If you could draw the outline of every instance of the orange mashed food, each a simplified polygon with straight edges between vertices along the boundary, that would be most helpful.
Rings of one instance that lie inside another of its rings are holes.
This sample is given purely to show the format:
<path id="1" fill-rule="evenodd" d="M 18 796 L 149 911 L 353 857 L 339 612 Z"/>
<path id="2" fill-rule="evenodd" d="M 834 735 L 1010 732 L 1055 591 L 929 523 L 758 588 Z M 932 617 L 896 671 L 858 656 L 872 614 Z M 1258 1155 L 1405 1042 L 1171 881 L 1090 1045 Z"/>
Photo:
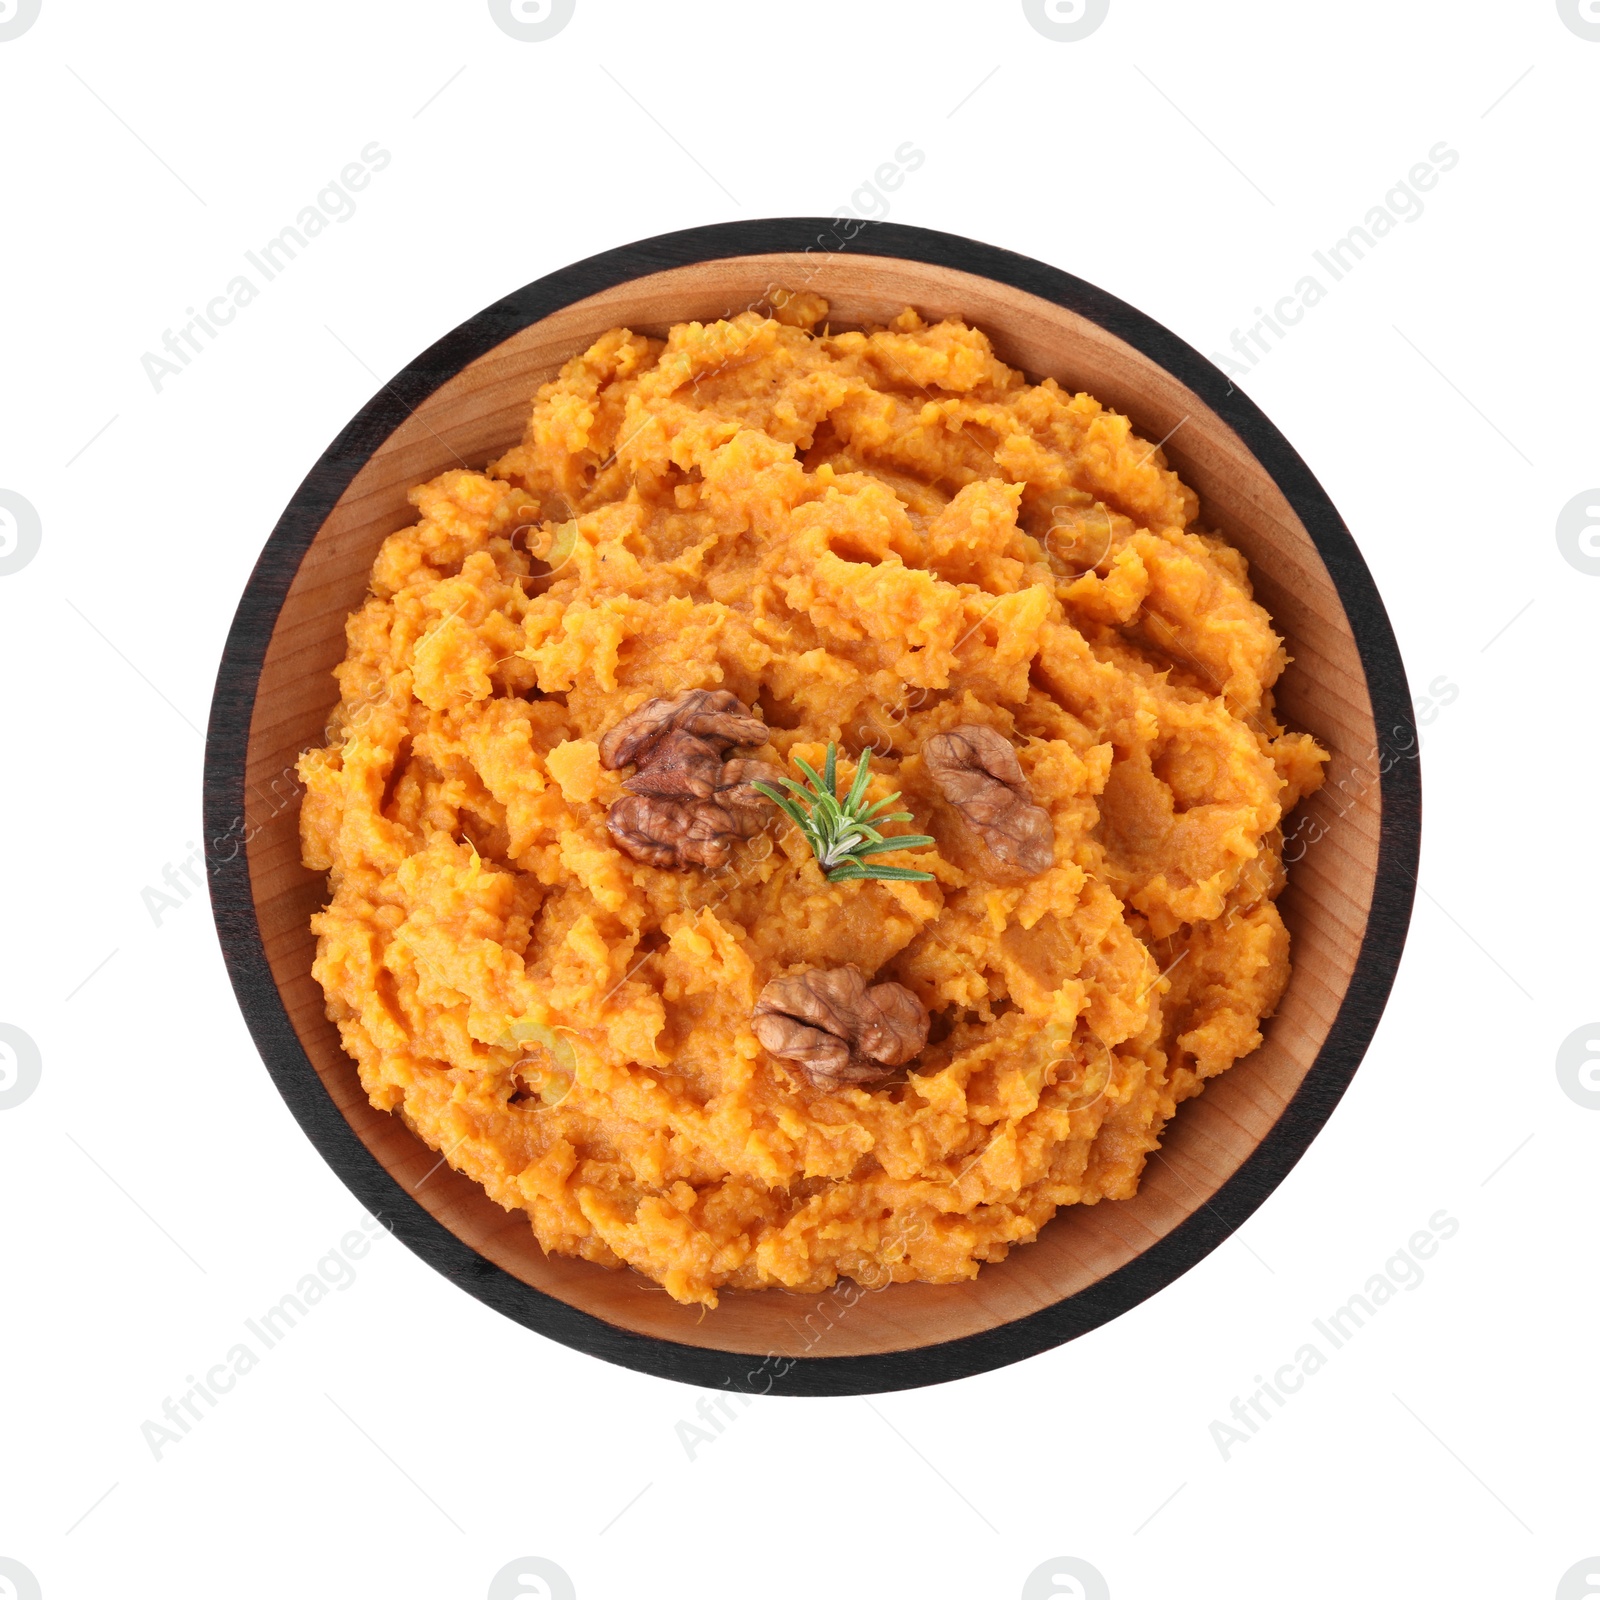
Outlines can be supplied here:
<path id="1" fill-rule="evenodd" d="M 1199 524 L 1197 498 L 1120 414 L 1003 366 L 980 330 L 906 311 L 885 328 L 832 332 L 817 296 L 796 294 L 776 313 L 673 326 L 664 340 L 614 329 L 537 392 L 523 442 L 484 471 L 451 470 L 411 492 L 420 520 L 384 541 L 348 639 L 327 745 L 302 756 L 304 861 L 330 876 L 314 971 L 366 1091 L 504 1207 L 525 1210 L 544 1250 L 645 1273 L 681 1302 L 716 1305 L 718 1288 L 817 1290 L 838 1280 L 960 1282 L 1034 1237 L 1060 1206 L 1130 1198 L 1174 1108 L 1255 1047 L 1289 976 L 1289 937 L 1273 901 L 1283 885 L 1281 818 L 1321 781 L 1325 752 L 1275 720 L 1272 687 L 1287 659 L 1238 552 Z M 934 880 L 827 882 L 799 830 L 778 815 L 720 871 L 654 869 L 619 851 L 604 821 L 627 773 L 602 768 L 598 740 L 643 701 L 697 687 L 729 689 L 767 720 L 770 743 L 747 753 L 788 768 L 839 743 L 842 787 L 870 746 L 873 799 L 895 790 L 935 845 L 888 856 Z M 849 964 L 912 989 L 933 1015 L 928 1047 L 888 1084 L 822 1091 L 762 1049 L 750 1025 L 757 994 L 777 974 Z M 983 722 L 1013 741 L 1033 797 L 1055 824 L 1055 865 L 1031 879 L 1006 873 L 943 801 L 918 752 L 934 732 Z"/>

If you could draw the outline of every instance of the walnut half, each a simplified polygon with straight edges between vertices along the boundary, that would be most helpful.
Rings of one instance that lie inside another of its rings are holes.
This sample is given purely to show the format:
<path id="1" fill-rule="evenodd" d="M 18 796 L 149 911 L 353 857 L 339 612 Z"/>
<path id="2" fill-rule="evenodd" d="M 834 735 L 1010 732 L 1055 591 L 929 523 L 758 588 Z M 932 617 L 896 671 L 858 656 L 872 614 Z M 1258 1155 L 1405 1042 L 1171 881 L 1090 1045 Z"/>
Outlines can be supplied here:
<path id="1" fill-rule="evenodd" d="M 1054 829 L 1050 814 L 1034 802 L 1013 746 L 1003 735 L 985 725 L 967 724 L 927 739 L 922 752 L 928 770 L 947 803 L 961 813 L 999 862 L 1033 875 L 1047 871 L 1054 863 Z"/>
<path id="2" fill-rule="evenodd" d="M 600 742 L 601 761 L 608 770 L 635 763 L 636 771 L 623 785 L 631 792 L 610 807 L 606 825 L 617 845 L 633 858 L 664 869 L 695 865 L 716 869 L 727 864 L 735 840 L 755 836 L 769 802 L 752 786 L 756 780 L 777 785 L 784 775 L 778 768 L 751 759 L 725 759 L 727 750 L 736 743 L 765 743 L 767 726 L 729 691 L 692 690 L 646 702 L 609 730 Z"/>
<path id="3" fill-rule="evenodd" d="M 767 736 L 766 724 L 729 691 L 696 689 L 650 700 L 620 720 L 601 740 L 599 750 L 603 766 L 613 770 L 629 764 L 653 764 L 655 748 L 670 734 L 678 733 L 698 739 L 720 757 L 734 744 L 763 744 Z"/>
<path id="4" fill-rule="evenodd" d="M 771 980 L 761 991 L 751 1019 L 757 1038 L 771 1054 L 798 1065 L 816 1088 L 825 1090 L 880 1081 L 919 1053 L 926 1044 L 930 1017 L 916 995 L 895 981 L 868 986 L 859 968 L 851 964 L 835 969 L 816 969 Z"/>
<path id="5" fill-rule="evenodd" d="M 781 769 L 759 761 L 739 759 L 721 763 L 712 798 L 670 798 L 655 794 L 628 794 L 608 808 L 607 827 L 617 844 L 633 858 L 664 869 L 694 865 L 716 870 L 728 864 L 735 840 L 755 837 L 771 805 L 752 785 L 757 780 L 776 786 L 783 776 Z"/>
<path id="6" fill-rule="evenodd" d="M 625 795 L 608 809 L 606 825 L 615 842 L 634 859 L 665 870 L 691 865 L 717 869 L 727 864 L 735 837 L 732 817 L 712 803 L 698 800 L 677 801 L 650 796 Z"/>

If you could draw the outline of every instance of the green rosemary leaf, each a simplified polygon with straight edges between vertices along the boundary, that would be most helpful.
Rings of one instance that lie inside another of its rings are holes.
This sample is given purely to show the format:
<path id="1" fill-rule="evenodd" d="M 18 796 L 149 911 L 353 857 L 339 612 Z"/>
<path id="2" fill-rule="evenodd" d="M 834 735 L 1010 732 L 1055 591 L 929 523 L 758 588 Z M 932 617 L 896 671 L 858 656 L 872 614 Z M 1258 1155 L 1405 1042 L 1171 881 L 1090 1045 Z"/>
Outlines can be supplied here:
<path id="1" fill-rule="evenodd" d="M 914 869 L 865 864 L 863 858 L 897 850 L 922 848 L 935 843 L 930 835 L 904 835 L 886 839 L 877 825 L 912 821 L 910 811 L 885 812 L 900 797 L 898 793 L 864 807 L 870 766 L 871 750 L 863 751 L 848 793 L 842 799 L 837 792 L 837 745 L 829 742 L 821 774 L 797 756 L 794 763 L 808 781 L 804 785 L 786 776 L 779 781 L 790 793 L 784 796 L 765 783 L 755 782 L 753 788 L 772 801 L 797 825 L 830 882 L 872 879 L 899 881 L 931 881 L 932 874 Z"/>
<path id="2" fill-rule="evenodd" d="M 863 814 L 863 821 L 870 821 L 875 827 L 877 824 L 912 820 L 912 814 L 908 811 L 901 811 L 878 816 L 875 812 Z"/>
<path id="3" fill-rule="evenodd" d="M 865 879 L 869 876 L 868 870 L 860 863 L 850 859 L 831 869 L 825 869 L 825 875 L 828 882 L 841 882 Z"/>
<path id="4" fill-rule="evenodd" d="M 911 834 L 882 838 L 877 841 L 870 841 L 856 848 L 853 854 L 859 858 L 894 850 L 922 848 L 935 842 L 931 836 Z"/>
<path id="5" fill-rule="evenodd" d="M 860 814 L 867 819 L 874 817 L 885 807 L 891 805 L 901 797 L 898 791 L 876 802 Z"/>
<path id="6" fill-rule="evenodd" d="M 819 795 L 826 793 L 831 796 L 832 790 L 825 786 L 822 778 L 807 762 L 797 757 L 796 764 L 805 776 L 812 788 Z"/>
<path id="7" fill-rule="evenodd" d="M 870 813 L 860 813 L 858 809 L 865 794 L 869 775 L 871 752 L 870 748 L 863 750 L 850 791 L 845 802 L 845 810 L 865 815 Z"/>
<path id="8" fill-rule="evenodd" d="M 758 781 L 751 785 L 772 801 L 804 832 L 808 827 L 808 816 L 795 801 L 777 793 L 766 784 Z"/>
<path id="9" fill-rule="evenodd" d="M 919 870 L 878 865 L 863 865 L 853 859 L 826 874 L 829 882 L 836 882 L 872 879 L 887 881 L 932 881 L 932 874 Z"/>

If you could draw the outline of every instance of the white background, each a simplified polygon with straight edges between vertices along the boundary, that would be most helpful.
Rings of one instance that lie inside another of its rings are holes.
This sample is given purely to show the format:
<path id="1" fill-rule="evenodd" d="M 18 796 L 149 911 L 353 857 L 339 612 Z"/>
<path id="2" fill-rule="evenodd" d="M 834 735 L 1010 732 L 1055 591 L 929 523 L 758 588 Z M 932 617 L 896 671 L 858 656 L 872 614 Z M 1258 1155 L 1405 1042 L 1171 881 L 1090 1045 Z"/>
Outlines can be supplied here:
<path id="1" fill-rule="evenodd" d="M 126 6 L 47 0 L 35 26 L 0 47 L 6 233 L 0 287 L 0 483 L 38 508 L 40 553 L 0 581 L 5 915 L 0 921 L 0 1018 L 38 1043 L 41 1086 L 0 1118 L 0 1555 L 27 1566 L 46 1600 L 92 1595 L 473 1597 L 519 1555 L 558 1562 L 580 1596 L 1014 1595 L 1053 1556 L 1092 1562 L 1115 1597 L 1553 1596 L 1572 1564 L 1597 1554 L 1594 1178 L 1600 1115 L 1561 1092 L 1558 1044 L 1595 1017 L 1594 636 L 1600 579 L 1562 559 L 1554 533 L 1561 507 L 1599 480 L 1594 111 L 1600 56 L 1546 1 L 1291 6 L 1279 0 L 1119 0 L 1090 39 L 1050 42 L 1014 3 L 659 4 L 585 0 L 557 38 L 519 44 L 477 3 Z M 889 199 L 891 217 L 1014 248 L 1128 299 L 1206 353 L 1285 292 L 1441 140 L 1460 164 L 1243 382 L 1328 487 L 1377 577 L 1418 696 L 1438 679 L 1456 691 L 1425 726 L 1423 887 L 1394 996 L 1356 1083 L 1303 1162 L 1242 1230 L 1170 1289 L 1090 1336 L 1009 1369 L 939 1388 L 867 1398 L 758 1401 L 691 1460 L 677 1434 L 699 1393 L 579 1356 L 496 1316 L 388 1239 L 185 1439 L 154 1460 L 140 1428 L 359 1222 L 358 1207 L 290 1119 L 245 1033 L 202 895 L 153 922 L 140 897 L 198 841 L 202 737 L 214 671 L 239 593 L 284 501 L 377 382 L 496 297 L 582 256 L 659 232 L 727 218 L 880 210 L 860 185 L 908 139 L 927 159 Z M 158 394 L 140 362 L 372 140 L 393 153 L 349 219 L 331 227 Z M 1442 1208 L 1461 1224 L 1426 1269 L 1226 1462 L 1209 1429 Z"/>

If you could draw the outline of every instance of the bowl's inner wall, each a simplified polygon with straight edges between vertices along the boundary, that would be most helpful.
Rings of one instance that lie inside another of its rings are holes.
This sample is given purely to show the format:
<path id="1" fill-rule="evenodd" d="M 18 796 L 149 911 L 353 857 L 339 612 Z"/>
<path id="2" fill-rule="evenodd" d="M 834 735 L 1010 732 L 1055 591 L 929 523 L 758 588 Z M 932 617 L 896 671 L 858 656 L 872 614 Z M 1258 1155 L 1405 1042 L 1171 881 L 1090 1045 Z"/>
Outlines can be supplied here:
<path id="1" fill-rule="evenodd" d="M 299 1039 L 332 1098 L 375 1157 L 447 1228 L 518 1279 L 623 1328 L 679 1342 L 753 1354 L 849 1356 L 910 1349 L 984 1331 L 1066 1298 L 1133 1259 L 1207 1202 L 1265 1137 L 1317 1056 L 1355 966 L 1375 883 L 1379 814 L 1372 713 L 1360 658 L 1332 580 L 1298 517 L 1238 436 L 1188 388 L 1131 346 L 1076 314 L 993 280 L 923 263 L 852 254 L 744 256 L 663 271 L 580 301 L 519 332 L 444 384 L 372 453 L 308 549 L 277 620 L 260 678 L 250 732 L 246 793 L 251 883 L 267 957 Z M 1263 1046 L 1179 1110 L 1133 1201 L 1064 1209 L 1034 1242 L 962 1286 L 897 1285 L 878 1293 L 799 1297 L 778 1293 L 727 1293 L 714 1314 L 682 1307 L 637 1275 L 543 1255 L 523 1213 L 505 1213 L 394 1118 L 370 1108 L 309 972 L 315 948 L 307 921 L 326 899 L 323 879 L 300 866 L 295 758 L 320 743 L 337 692 L 331 672 L 344 653 L 344 618 L 364 600 L 371 563 L 384 536 L 415 520 L 406 491 L 451 466 L 479 467 L 520 438 L 534 390 L 602 332 L 619 324 L 658 334 L 682 319 L 713 320 L 762 303 L 773 285 L 814 288 L 830 300 L 834 326 L 885 321 L 910 303 L 929 319 L 956 314 L 988 331 L 1001 357 L 1034 377 L 1050 376 L 1125 413 L 1202 498 L 1202 517 L 1247 554 L 1258 597 L 1271 613 L 1294 661 L 1279 686 L 1278 707 L 1287 724 L 1313 732 L 1334 755 L 1329 771 L 1338 799 L 1312 799 L 1327 833 L 1293 865 L 1281 907 L 1293 935 L 1294 976 Z"/>

